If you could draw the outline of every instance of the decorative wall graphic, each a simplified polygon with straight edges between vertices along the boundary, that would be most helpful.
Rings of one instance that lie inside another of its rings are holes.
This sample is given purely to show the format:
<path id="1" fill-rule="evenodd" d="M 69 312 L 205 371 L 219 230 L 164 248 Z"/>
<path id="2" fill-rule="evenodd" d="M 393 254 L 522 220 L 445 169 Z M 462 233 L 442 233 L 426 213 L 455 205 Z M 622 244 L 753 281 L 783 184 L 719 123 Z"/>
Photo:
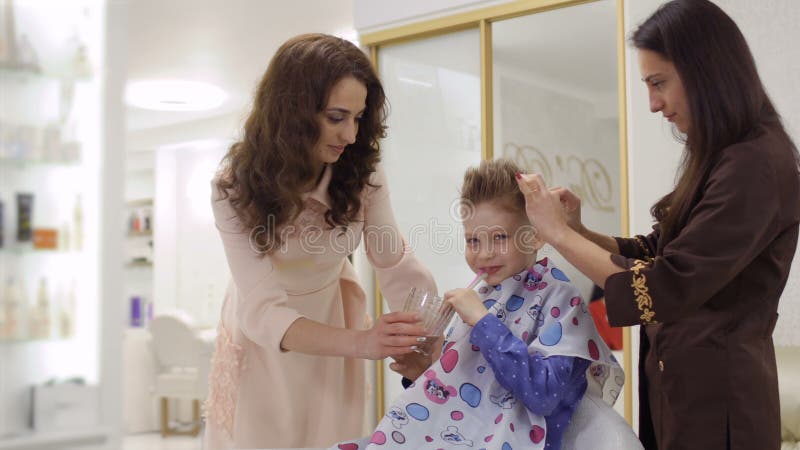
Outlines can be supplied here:
<path id="1" fill-rule="evenodd" d="M 520 166 L 530 173 L 540 173 L 549 187 L 556 177 L 562 180 L 569 180 L 565 187 L 567 187 L 582 199 L 582 206 L 608 213 L 617 212 L 617 206 L 613 204 L 613 194 L 616 188 L 613 183 L 609 172 L 601 162 L 594 158 L 588 158 L 582 159 L 574 155 L 556 155 L 553 159 L 556 164 L 552 165 L 548 160 L 548 154 L 532 145 L 521 145 L 513 143 L 506 143 L 503 147 L 503 155 L 513 160 Z M 553 172 L 554 167 L 557 172 Z"/>

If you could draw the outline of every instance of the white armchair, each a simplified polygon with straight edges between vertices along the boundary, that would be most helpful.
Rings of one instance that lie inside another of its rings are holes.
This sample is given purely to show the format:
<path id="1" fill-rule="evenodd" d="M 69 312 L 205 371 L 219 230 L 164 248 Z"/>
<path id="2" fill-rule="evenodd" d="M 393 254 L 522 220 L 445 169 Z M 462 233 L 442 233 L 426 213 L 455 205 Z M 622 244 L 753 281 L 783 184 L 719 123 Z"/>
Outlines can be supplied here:
<path id="1" fill-rule="evenodd" d="M 206 398 L 208 388 L 207 386 L 212 346 L 195 331 L 190 320 L 179 315 L 159 315 L 152 320 L 149 327 L 153 338 L 153 347 L 157 364 L 157 371 L 155 379 L 155 395 L 160 398 L 161 408 L 161 436 L 182 434 L 196 436 L 200 429 L 200 401 Z M 168 398 L 177 399 L 188 399 L 193 401 L 193 427 L 188 431 L 181 431 L 170 427 Z"/>
<path id="2" fill-rule="evenodd" d="M 610 406 L 601 399 L 592 394 L 586 393 L 581 401 L 573 416 L 570 424 L 563 437 L 562 446 L 563 450 L 644 450 L 633 430 L 625 420 Z"/>

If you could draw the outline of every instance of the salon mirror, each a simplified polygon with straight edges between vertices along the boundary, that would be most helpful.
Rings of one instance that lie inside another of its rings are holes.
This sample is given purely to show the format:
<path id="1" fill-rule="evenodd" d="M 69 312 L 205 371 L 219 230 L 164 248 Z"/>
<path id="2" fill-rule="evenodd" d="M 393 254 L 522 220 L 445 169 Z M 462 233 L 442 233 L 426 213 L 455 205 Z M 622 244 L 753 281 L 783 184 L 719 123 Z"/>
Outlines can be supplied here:
<path id="1" fill-rule="evenodd" d="M 419 259 L 430 268 L 442 290 L 464 285 L 471 275 L 463 261 L 462 233 L 455 209 L 465 168 L 478 164 L 482 158 L 511 157 L 526 171 L 542 173 L 548 184 L 568 187 L 582 198 L 582 218 L 593 230 L 612 235 L 625 235 L 627 207 L 621 200 L 625 173 L 620 173 L 620 127 L 618 87 L 618 3 L 613 0 L 577 2 L 553 0 L 535 6 L 507 5 L 408 26 L 366 37 L 372 49 L 391 106 L 388 137 L 382 141 L 382 158 L 392 191 L 393 208 L 399 225 Z M 377 415 L 383 415 L 384 400 L 394 399 L 402 389 L 398 377 L 384 364 L 377 367 Z M 587 301 L 592 300 L 594 284 L 547 246 L 538 255 L 553 258 L 579 288 Z M 375 311 L 387 311 L 379 296 Z M 615 408 L 622 414 L 624 401 L 621 397 Z M 491 80 L 482 77 L 482 73 L 491 74 Z M 616 356 L 623 361 L 622 350 Z"/>
<path id="2" fill-rule="evenodd" d="M 513 159 L 528 172 L 542 174 L 548 186 L 566 186 L 582 198 L 582 221 L 593 230 L 615 236 L 622 235 L 620 195 L 620 159 L 617 60 L 617 21 L 616 6 L 614 0 L 601 0 L 496 22 L 492 26 L 494 130 L 494 156 Z M 558 266 L 563 267 L 572 281 L 580 287 L 585 299 L 591 300 L 593 283 L 566 262 L 550 248 L 544 247 L 540 255 L 554 258 Z"/>

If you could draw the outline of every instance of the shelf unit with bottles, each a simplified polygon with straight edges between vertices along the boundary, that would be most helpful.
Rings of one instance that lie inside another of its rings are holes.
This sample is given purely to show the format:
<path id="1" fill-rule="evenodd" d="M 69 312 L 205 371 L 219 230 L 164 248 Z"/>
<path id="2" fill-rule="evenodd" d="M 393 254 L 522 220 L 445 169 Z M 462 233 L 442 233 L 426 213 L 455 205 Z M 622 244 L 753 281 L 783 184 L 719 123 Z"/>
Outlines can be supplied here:
<path id="1" fill-rule="evenodd" d="M 127 201 L 125 210 L 126 238 L 126 268 L 152 267 L 153 263 L 153 198 L 142 198 Z"/>
<path id="2" fill-rule="evenodd" d="M 86 3 L 25 2 L 0 0 L 3 22 L 0 53 L 0 250 L 0 449 L 115 448 L 119 437 L 120 366 L 115 359 L 121 348 L 121 335 L 116 335 L 122 310 L 106 300 L 121 282 L 122 260 L 119 250 L 110 249 L 123 239 L 117 214 L 122 205 L 120 152 L 123 144 L 122 107 L 110 99 L 120 98 L 121 76 L 104 69 L 109 57 L 124 47 L 115 32 L 121 13 L 105 1 Z"/>

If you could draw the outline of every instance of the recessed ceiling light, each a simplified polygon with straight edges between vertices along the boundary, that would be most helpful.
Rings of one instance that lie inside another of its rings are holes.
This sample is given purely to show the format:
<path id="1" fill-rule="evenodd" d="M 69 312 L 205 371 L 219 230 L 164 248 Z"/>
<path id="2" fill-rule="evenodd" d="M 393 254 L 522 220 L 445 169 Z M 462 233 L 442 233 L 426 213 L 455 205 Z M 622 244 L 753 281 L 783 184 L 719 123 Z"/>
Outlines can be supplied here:
<path id="1" fill-rule="evenodd" d="M 227 97 L 226 93 L 218 87 L 209 83 L 201 82 L 174 80 L 147 80 L 127 83 L 124 101 L 129 105 L 145 109 L 167 111 L 199 111 L 215 109 L 221 105 Z"/>

